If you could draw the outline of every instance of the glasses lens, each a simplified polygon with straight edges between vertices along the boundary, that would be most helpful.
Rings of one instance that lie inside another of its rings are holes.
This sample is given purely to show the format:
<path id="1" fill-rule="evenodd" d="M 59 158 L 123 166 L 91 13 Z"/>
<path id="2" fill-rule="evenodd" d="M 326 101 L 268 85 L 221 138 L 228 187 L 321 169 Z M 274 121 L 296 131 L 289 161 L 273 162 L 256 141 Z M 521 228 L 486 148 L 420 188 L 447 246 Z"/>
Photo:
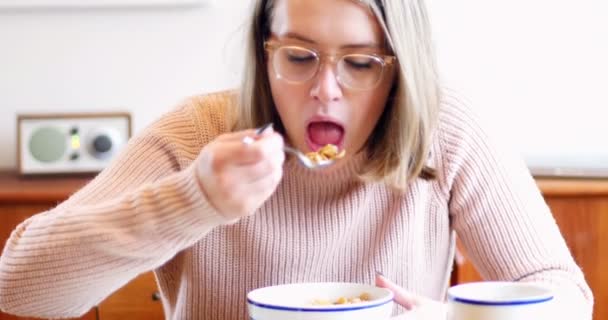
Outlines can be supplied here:
<path id="1" fill-rule="evenodd" d="M 316 53 L 310 50 L 304 48 L 292 46 L 285 46 L 277 49 L 274 53 L 273 60 L 273 64 L 276 74 L 283 79 L 294 82 L 301 82 L 309 80 L 316 72 L 319 63 L 319 59 Z"/>
<path id="2" fill-rule="evenodd" d="M 343 56 L 338 63 L 337 68 L 337 73 L 341 82 L 345 85 L 355 89 L 368 89 L 376 86 L 382 76 L 384 64 L 382 60 L 375 56 L 363 54 L 352 54 Z"/>

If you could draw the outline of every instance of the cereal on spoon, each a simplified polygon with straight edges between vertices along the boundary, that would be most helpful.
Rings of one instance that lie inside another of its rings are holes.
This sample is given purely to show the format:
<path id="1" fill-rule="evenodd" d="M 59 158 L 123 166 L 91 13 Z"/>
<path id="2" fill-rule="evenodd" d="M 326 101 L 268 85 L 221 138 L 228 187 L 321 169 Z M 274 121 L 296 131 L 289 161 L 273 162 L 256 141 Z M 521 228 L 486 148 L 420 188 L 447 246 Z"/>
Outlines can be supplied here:
<path id="1" fill-rule="evenodd" d="M 309 159 L 315 163 L 319 163 L 325 161 L 335 160 L 343 158 L 345 155 L 345 150 L 340 151 L 336 145 L 331 144 L 327 144 L 315 152 L 306 153 L 306 155 Z"/>

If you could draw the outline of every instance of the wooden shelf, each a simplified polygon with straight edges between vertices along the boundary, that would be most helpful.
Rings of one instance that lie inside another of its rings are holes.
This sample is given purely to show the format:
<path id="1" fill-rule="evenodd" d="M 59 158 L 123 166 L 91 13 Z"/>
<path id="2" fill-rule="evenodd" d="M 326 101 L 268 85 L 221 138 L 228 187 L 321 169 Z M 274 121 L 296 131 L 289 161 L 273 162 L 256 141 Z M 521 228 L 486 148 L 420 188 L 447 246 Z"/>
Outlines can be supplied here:
<path id="1" fill-rule="evenodd" d="M 85 175 L 74 177 L 63 176 L 23 177 L 12 171 L 0 171 L 0 204 L 5 203 L 45 203 L 62 201 L 66 199 L 92 179 L 94 175 Z"/>
<path id="2" fill-rule="evenodd" d="M 45 203 L 64 200 L 92 179 L 95 175 L 65 176 L 54 176 L 22 177 L 13 171 L 0 171 L 0 203 L 10 202 Z M 537 183 L 544 196 L 604 196 L 608 195 L 608 179 L 576 179 L 554 178 L 536 178 Z"/>
<path id="3" fill-rule="evenodd" d="M 604 196 L 608 196 L 608 179 L 578 179 L 556 178 L 537 178 L 536 181 L 543 195 L 555 197 L 559 196 L 566 197 L 583 197 Z"/>

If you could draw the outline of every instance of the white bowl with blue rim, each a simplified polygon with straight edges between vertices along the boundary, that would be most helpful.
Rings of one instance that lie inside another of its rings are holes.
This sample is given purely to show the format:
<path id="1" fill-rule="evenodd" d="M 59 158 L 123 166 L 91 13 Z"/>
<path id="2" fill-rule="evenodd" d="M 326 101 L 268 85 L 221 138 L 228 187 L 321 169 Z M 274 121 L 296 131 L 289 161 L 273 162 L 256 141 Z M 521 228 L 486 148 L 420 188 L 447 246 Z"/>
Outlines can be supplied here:
<path id="1" fill-rule="evenodd" d="M 553 319 L 553 304 L 554 298 L 552 288 L 538 283 L 514 282 L 486 281 L 488 282 L 473 282 L 454 286 L 448 289 L 448 320 L 483 320 L 487 319 L 498 320 L 519 320 L 542 319 Z"/>
<path id="2" fill-rule="evenodd" d="M 248 313 L 251 320 L 347 320 L 384 320 L 390 318 L 393 307 L 393 293 L 387 289 L 365 284 L 333 282 L 326 282 L 322 283 L 298 283 L 273 286 L 261 288 L 250 291 L 247 295 Z M 363 294 L 367 294 L 370 300 L 347 304 L 338 304 L 318 305 L 318 301 L 336 302 L 341 298 L 351 298 L 358 297 Z"/>

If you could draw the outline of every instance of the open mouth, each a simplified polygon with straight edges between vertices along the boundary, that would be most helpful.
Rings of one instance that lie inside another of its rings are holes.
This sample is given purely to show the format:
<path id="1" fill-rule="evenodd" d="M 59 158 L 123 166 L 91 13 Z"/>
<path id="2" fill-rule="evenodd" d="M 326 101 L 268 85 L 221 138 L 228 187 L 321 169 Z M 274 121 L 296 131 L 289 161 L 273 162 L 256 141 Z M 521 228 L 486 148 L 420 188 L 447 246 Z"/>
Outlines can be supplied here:
<path id="1" fill-rule="evenodd" d="M 307 127 L 306 142 L 311 151 L 315 152 L 327 144 L 332 144 L 337 146 L 339 150 L 343 149 L 343 145 L 345 133 L 344 127 L 340 124 L 333 121 L 324 120 L 322 121 L 311 121 Z"/>

